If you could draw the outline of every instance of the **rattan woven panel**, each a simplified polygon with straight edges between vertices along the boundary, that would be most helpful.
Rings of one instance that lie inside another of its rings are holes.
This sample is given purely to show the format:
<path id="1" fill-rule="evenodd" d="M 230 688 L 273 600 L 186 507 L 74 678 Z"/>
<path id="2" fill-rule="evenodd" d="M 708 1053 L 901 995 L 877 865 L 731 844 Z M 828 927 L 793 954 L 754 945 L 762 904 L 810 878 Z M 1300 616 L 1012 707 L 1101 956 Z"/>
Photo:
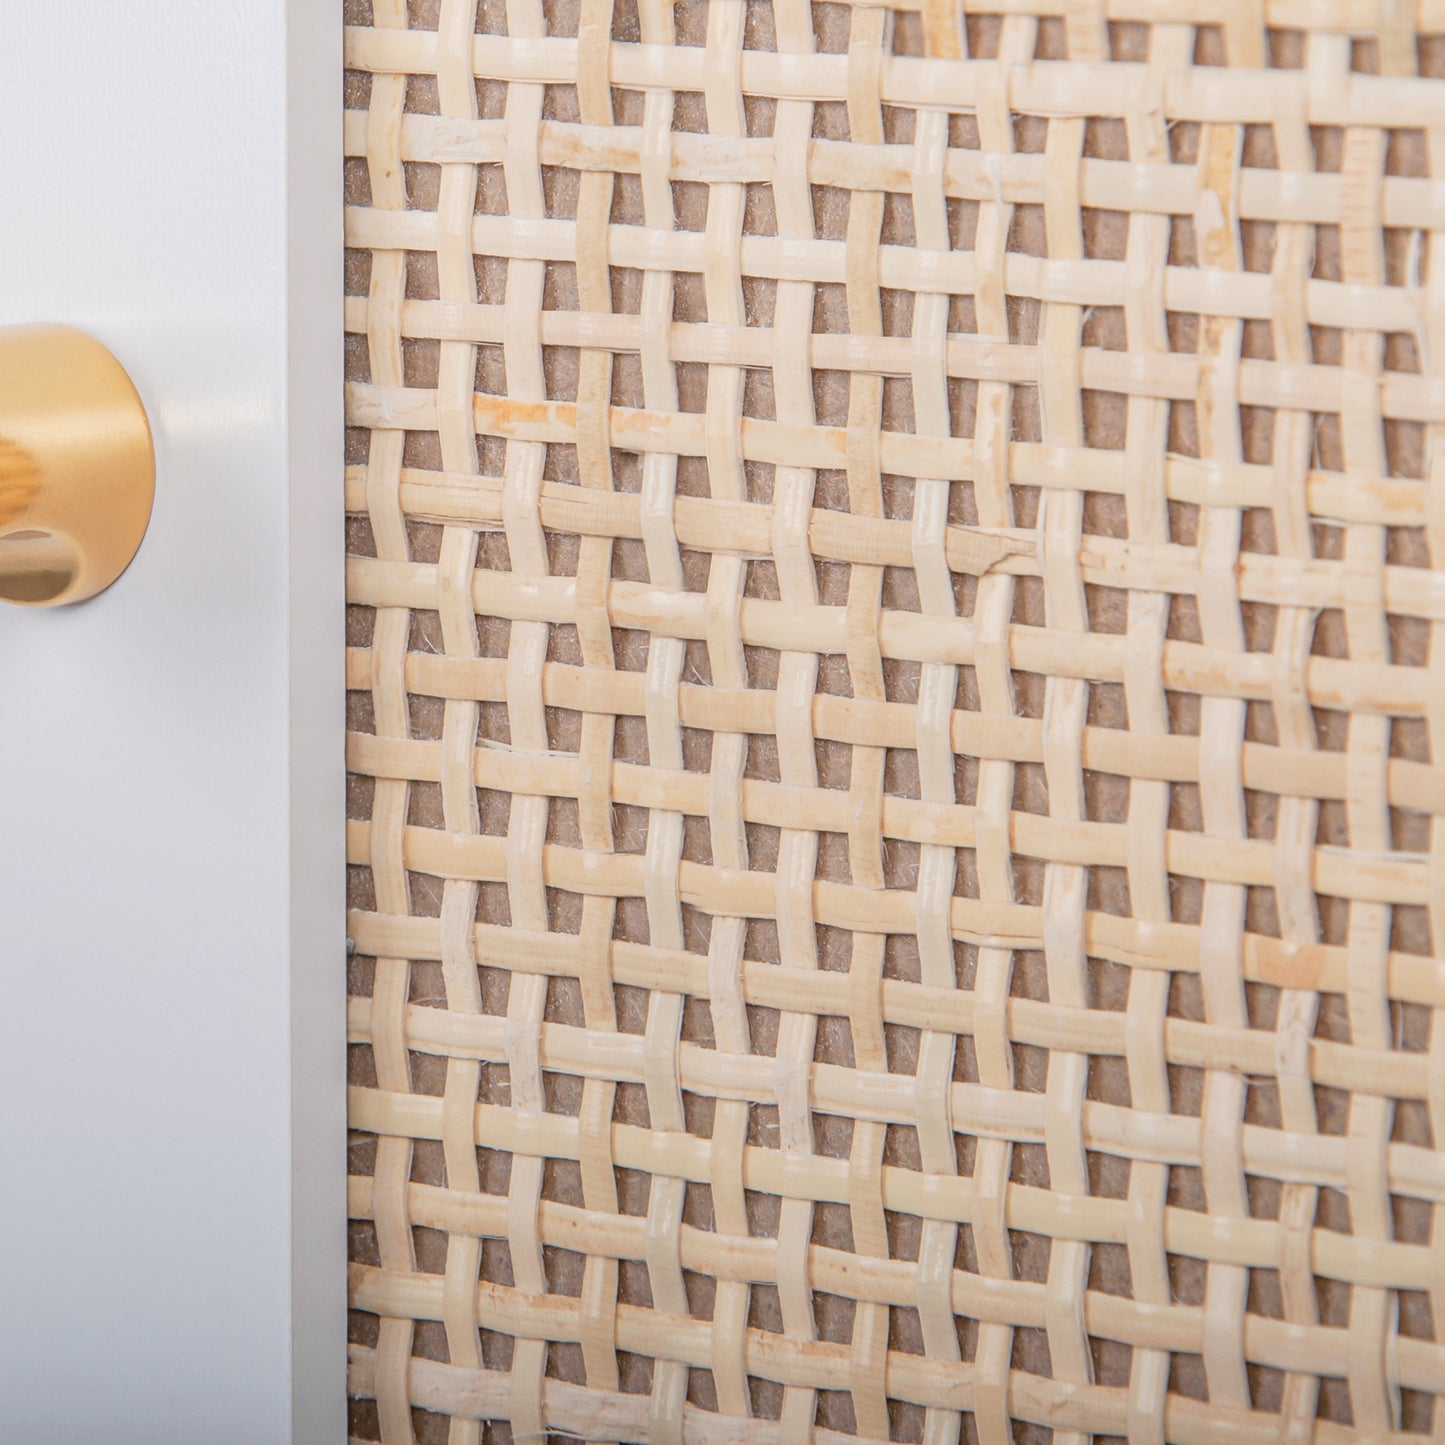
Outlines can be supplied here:
<path id="1" fill-rule="evenodd" d="M 1072 1441 L 1445 1439 L 1445 974 L 1438 901 L 1445 895 L 1445 226 L 1445 4 L 1259 0 L 903 0 L 851 5 L 788 0 L 348 0 L 351 693 L 353 1438 L 386 1441 Z"/>

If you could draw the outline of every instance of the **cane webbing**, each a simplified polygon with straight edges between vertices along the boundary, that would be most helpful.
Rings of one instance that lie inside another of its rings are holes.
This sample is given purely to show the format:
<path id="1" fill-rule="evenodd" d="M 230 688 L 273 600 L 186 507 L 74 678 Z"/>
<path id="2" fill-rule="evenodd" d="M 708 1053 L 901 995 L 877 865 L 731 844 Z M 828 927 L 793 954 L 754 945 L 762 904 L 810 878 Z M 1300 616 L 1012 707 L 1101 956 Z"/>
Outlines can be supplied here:
<path id="1" fill-rule="evenodd" d="M 1086 1441 L 1445 1440 L 1445 973 L 1439 911 L 1445 885 L 1445 265 L 1445 3 L 1435 0 L 888 0 L 873 5 L 746 0 L 347 0 L 352 863 L 352 1438 L 366 1441 Z"/>

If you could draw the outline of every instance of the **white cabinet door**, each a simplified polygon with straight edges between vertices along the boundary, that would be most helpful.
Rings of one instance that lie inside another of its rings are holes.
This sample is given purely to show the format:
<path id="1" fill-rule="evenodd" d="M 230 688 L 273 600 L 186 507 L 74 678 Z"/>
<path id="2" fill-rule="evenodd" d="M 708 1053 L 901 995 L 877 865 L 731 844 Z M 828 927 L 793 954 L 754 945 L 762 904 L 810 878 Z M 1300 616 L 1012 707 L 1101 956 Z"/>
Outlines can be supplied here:
<path id="1" fill-rule="evenodd" d="M 343 864 L 340 201 L 340 4 L 333 0 L 4 1 L 0 69 L 0 324 L 55 320 L 91 330 L 127 365 L 148 408 L 157 444 L 157 490 L 151 529 L 130 572 L 95 602 L 47 612 L 0 606 L 0 1441 L 311 1444 L 344 1441 Z"/>

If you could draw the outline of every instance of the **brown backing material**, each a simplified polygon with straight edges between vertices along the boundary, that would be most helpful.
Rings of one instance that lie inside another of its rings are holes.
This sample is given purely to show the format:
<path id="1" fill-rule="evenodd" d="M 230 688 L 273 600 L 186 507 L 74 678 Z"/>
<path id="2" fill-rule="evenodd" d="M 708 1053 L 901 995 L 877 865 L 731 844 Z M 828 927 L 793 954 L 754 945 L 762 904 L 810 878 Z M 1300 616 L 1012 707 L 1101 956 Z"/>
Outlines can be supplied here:
<path id="1" fill-rule="evenodd" d="M 353 1438 L 384 1441 L 977 1439 L 1290 1440 L 1445 1436 L 1440 1204 L 1445 1201 L 1445 987 L 1429 910 L 1445 882 L 1445 647 L 1430 642 L 1444 616 L 1445 278 L 1431 262 L 1445 219 L 1445 7 L 1298 3 L 808 4 L 804 0 L 348 1 L 351 694 Z"/>

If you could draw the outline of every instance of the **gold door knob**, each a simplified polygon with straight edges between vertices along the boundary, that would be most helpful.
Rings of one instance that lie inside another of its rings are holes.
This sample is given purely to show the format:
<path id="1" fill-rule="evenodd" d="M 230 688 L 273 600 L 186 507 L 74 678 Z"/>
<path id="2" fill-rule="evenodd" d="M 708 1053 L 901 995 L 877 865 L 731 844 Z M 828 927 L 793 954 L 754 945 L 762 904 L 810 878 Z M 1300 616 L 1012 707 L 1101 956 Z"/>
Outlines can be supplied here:
<path id="1" fill-rule="evenodd" d="M 154 486 L 154 455 L 150 429 L 142 403 L 126 371 L 104 346 L 80 331 L 58 326 L 0 327 L 0 600 L 31 606 L 53 606 L 82 601 L 109 587 L 124 571 L 138 550 L 150 517 Z"/>

